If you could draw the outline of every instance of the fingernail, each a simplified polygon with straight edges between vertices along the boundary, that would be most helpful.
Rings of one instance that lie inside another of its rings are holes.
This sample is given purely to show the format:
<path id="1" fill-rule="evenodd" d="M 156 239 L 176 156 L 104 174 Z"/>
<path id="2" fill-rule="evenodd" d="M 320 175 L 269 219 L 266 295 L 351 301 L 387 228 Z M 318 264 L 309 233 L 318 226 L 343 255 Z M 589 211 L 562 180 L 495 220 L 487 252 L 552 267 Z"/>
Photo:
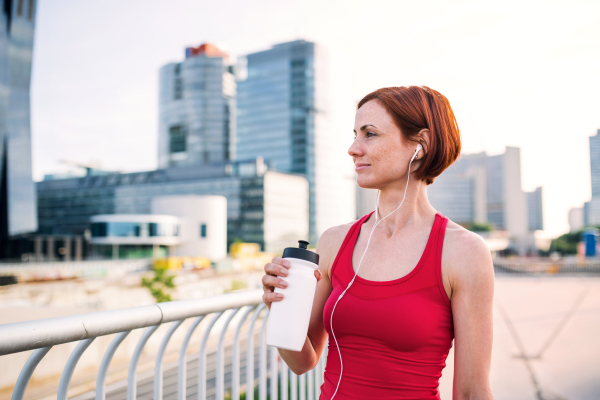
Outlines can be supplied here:
<path id="1" fill-rule="evenodd" d="M 289 261 L 285 261 L 284 264 L 285 267 L 289 268 L 291 267 L 291 263 Z"/>
<path id="2" fill-rule="evenodd" d="M 276 298 L 280 300 L 283 299 L 283 294 L 276 294 Z"/>
<path id="3" fill-rule="evenodd" d="M 282 280 L 280 284 L 283 288 L 285 288 L 289 285 L 288 284 L 287 282 Z"/>
<path id="4" fill-rule="evenodd" d="M 282 269 L 280 273 L 281 276 L 286 276 L 288 275 L 288 271 L 286 269 Z"/>

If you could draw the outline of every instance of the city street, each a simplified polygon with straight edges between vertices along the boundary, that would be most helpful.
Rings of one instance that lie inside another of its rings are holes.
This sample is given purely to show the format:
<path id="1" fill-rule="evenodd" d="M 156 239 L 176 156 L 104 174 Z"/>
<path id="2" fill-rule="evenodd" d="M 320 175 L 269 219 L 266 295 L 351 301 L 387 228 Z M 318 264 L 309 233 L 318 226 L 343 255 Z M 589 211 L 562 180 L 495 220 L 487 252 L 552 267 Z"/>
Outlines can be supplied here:
<path id="1" fill-rule="evenodd" d="M 495 294 L 494 323 L 494 343 L 491 376 L 491 384 L 495 400 L 575 400 L 596 400 L 600 398 L 600 368 L 598 364 L 600 357 L 600 277 L 539 276 L 533 277 L 497 275 Z M 440 384 L 441 399 L 451 399 L 453 358 L 451 353 Z"/>

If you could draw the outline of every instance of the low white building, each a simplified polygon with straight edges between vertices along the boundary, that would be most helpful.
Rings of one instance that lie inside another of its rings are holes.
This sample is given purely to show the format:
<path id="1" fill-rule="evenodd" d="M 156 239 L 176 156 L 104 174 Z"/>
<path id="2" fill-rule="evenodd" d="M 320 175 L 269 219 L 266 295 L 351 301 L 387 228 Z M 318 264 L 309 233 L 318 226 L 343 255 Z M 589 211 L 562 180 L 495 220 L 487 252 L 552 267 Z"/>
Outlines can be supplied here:
<path id="1" fill-rule="evenodd" d="M 133 254 L 137 256 L 144 255 L 160 256 L 169 255 L 175 256 L 206 257 L 212 260 L 219 260 L 227 256 L 227 200 L 222 196 L 174 195 L 176 196 L 158 196 L 152 199 L 151 210 L 153 214 L 124 214 L 96 215 L 91 218 L 91 234 L 90 243 L 99 247 L 99 253 L 112 253 L 113 258 L 127 257 Z"/>

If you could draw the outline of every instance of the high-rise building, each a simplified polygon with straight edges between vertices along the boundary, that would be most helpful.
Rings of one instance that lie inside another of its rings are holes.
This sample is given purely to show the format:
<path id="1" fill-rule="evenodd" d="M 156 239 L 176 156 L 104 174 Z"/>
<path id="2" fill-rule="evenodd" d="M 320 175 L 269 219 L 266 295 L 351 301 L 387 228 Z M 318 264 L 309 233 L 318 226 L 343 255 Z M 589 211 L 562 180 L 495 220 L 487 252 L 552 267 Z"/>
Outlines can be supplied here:
<path id="1" fill-rule="evenodd" d="M 534 191 L 530 192 L 526 192 L 527 200 L 528 227 L 529 231 L 543 230 L 543 217 L 542 194 L 542 187 L 537 187 Z"/>
<path id="2" fill-rule="evenodd" d="M 172 166 L 193 165 L 205 162 L 235 160 L 235 98 L 236 88 L 235 79 L 231 68 L 228 64 L 228 55 L 212 44 L 204 44 L 196 48 L 187 48 L 184 62 L 166 64 L 160 69 L 159 98 L 159 153 L 158 164 L 160 169 Z"/>
<path id="3" fill-rule="evenodd" d="M 475 168 L 464 173 L 453 173 L 443 174 L 435 179 L 434 183 L 428 187 L 428 198 L 431 204 L 439 211 L 453 221 L 462 225 L 468 225 L 472 223 L 482 223 L 487 221 L 485 197 L 485 175 L 481 169 Z"/>
<path id="4" fill-rule="evenodd" d="M 262 156 L 274 169 L 306 175 L 309 183 L 309 240 L 314 243 L 323 232 L 330 227 L 352 221 L 355 216 L 355 185 L 352 165 L 338 132 L 332 127 L 328 88 L 328 68 L 327 55 L 322 47 L 314 43 L 300 40 L 275 45 L 271 49 L 247 55 L 245 61 L 247 70 L 238 83 L 237 146 L 237 155 L 240 160 Z"/>
<path id="5" fill-rule="evenodd" d="M 527 200 L 521 186 L 520 149 L 515 147 L 506 147 L 505 153 L 499 155 L 489 156 L 484 152 L 472 154 L 464 154 L 451 166 L 438 177 L 428 190 L 428 194 L 431 204 L 441 212 L 460 223 L 471 222 L 491 222 L 496 229 L 508 231 L 510 236 L 514 238 L 522 237 L 528 233 Z"/>
<path id="6" fill-rule="evenodd" d="M 600 128 L 596 135 L 589 137 L 590 153 L 590 164 L 592 197 L 590 201 L 584 204 L 584 219 L 585 225 L 594 226 L 600 225 Z"/>
<path id="7" fill-rule="evenodd" d="M 12 0 L 4 0 L 0 22 L 0 241 L 7 243 L 9 239 L 19 235 L 35 231 L 37 227 L 37 216 L 35 188 L 32 178 L 30 114 L 30 84 L 36 8 L 36 1 Z M 12 253 L 6 246 L 2 246 L 2 253 Z"/>

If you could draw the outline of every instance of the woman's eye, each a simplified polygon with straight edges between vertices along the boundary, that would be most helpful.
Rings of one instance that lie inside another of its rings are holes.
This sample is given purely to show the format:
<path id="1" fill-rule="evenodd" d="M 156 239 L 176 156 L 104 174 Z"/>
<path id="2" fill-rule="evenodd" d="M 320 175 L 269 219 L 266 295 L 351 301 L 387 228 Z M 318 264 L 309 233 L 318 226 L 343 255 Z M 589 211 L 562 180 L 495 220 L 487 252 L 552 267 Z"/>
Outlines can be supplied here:
<path id="1" fill-rule="evenodd" d="M 377 135 L 373 132 L 367 132 L 366 135 L 368 137 L 374 136 Z"/>

